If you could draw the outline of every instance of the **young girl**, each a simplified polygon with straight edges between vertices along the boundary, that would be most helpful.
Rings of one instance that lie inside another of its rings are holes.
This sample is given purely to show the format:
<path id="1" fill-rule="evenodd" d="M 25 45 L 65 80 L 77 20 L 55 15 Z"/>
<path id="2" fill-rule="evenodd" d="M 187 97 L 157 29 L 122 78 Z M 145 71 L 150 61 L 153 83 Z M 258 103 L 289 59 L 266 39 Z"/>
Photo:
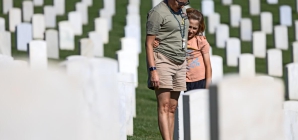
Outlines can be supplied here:
<path id="1" fill-rule="evenodd" d="M 202 13 L 197 10 L 193 8 L 188 8 L 187 10 L 187 14 L 189 21 L 188 39 L 187 52 L 187 68 L 186 79 L 187 91 L 193 90 L 194 89 L 198 89 L 209 88 L 209 86 L 211 82 L 212 75 L 212 71 L 210 61 L 210 57 L 209 52 L 210 46 L 205 36 L 203 36 L 203 33 L 205 29 L 204 19 Z M 158 46 L 160 42 L 156 41 L 155 40 L 154 45 L 154 46 Z"/>

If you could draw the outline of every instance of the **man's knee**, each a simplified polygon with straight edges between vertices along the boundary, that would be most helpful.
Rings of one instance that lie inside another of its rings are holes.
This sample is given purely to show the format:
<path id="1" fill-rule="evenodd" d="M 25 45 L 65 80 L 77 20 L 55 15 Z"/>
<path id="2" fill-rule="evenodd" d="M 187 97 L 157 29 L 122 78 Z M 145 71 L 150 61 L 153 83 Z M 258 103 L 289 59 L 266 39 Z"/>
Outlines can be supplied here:
<path id="1" fill-rule="evenodd" d="M 170 109 L 170 101 L 164 101 L 160 103 L 159 104 L 158 109 L 160 113 L 169 113 Z"/>
<path id="2" fill-rule="evenodd" d="M 169 109 L 169 113 L 173 113 L 174 114 L 177 108 L 177 104 L 174 104 L 170 105 Z"/>

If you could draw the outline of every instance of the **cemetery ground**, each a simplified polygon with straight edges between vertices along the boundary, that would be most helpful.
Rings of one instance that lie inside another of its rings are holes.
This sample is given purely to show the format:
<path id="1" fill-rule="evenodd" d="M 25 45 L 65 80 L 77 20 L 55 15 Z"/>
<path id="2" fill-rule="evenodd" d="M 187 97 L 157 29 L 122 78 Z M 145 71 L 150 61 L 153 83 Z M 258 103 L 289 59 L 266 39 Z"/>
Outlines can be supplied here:
<path id="1" fill-rule="evenodd" d="M 134 120 L 134 136 L 127 138 L 130 140 L 156 140 L 161 139 L 158 128 L 157 121 L 156 99 L 153 91 L 147 89 L 147 74 L 145 56 L 145 47 L 142 46 L 142 52 L 139 57 L 139 62 L 140 62 L 138 71 L 139 75 L 138 79 L 140 84 L 136 90 L 137 116 Z M 109 34 L 110 38 L 109 43 L 105 45 L 104 54 L 107 57 L 116 58 L 116 51 L 119 50 L 121 45 L 120 38 L 124 36 L 125 17 L 127 12 L 126 7 L 128 3 L 128 0 L 116 0 L 116 13 L 113 18 L 113 27 Z M 83 25 L 83 35 L 75 37 L 75 44 L 76 46 L 74 51 L 60 51 L 60 61 L 64 61 L 67 56 L 79 54 L 79 39 L 87 37 L 89 31 L 94 31 L 94 19 L 99 16 L 99 9 L 103 7 L 103 0 L 93 0 L 93 6 L 88 8 L 89 16 L 89 20 L 88 25 Z M 295 0 L 280 0 L 279 4 L 273 5 L 267 4 L 266 0 L 261 0 L 261 11 L 270 11 L 273 15 L 273 21 L 274 25 L 279 25 L 279 5 L 288 5 L 292 7 L 292 12 L 296 10 L 296 4 Z M 223 57 L 224 74 L 231 73 L 239 71 L 237 67 L 230 67 L 226 66 L 225 49 L 216 48 L 215 41 L 215 34 L 209 34 L 206 30 L 206 36 L 213 49 L 213 54 L 218 55 Z M 260 31 L 260 16 L 250 16 L 249 11 L 249 5 L 248 0 L 233 0 L 233 4 L 241 5 L 242 9 L 242 17 L 246 17 L 252 20 L 252 27 L 253 31 Z M 142 45 L 145 43 L 145 26 L 147 13 L 151 8 L 151 0 L 140 0 L 141 2 L 140 8 L 142 32 Z M 230 25 L 229 6 L 224 6 L 221 4 L 221 0 L 214 0 L 215 4 L 215 12 L 220 14 L 221 23 Z M 26 57 L 29 55 L 25 52 L 17 51 L 15 42 L 15 34 L 12 32 L 12 53 L 13 57 Z M 256 58 L 256 72 L 266 74 L 266 59 Z M 252 42 L 241 41 L 241 53 L 252 53 Z M 283 66 L 291 62 L 291 58 L 292 46 L 286 51 L 282 50 L 283 56 Z M 81 0 L 66 0 L 66 13 L 75 10 L 75 3 Z M 289 44 L 295 41 L 295 28 L 293 24 L 291 27 L 288 27 L 289 39 Z M 274 34 L 266 35 L 267 41 L 267 49 L 274 48 Z M 236 28 L 230 27 L 230 37 L 235 37 L 240 38 L 240 28 Z M 190 0 L 192 8 L 201 9 L 201 0 Z M 14 7 L 22 7 L 22 0 L 14 0 Z M 57 23 L 60 21 L 67 20 L 67 13 L 63 16 L 57 16 Z M 44 8 L 35 6 L 34 13 L 42 13 Z M 43 5 L 52 5 L 53 0 L 45 0 Z M 8 25 L 8 15 L 0 15 L 6 19 L 6 25 Z M 293 20 L 298 19 L 298 15 L 293 13 Z M 206 16 L 205 20 L 206 26 L 208 21 Z M 2 0 L 0 0 L 0 7 L 2 7 Z M 56 61 L 55 59 L 50 61 Z"/>

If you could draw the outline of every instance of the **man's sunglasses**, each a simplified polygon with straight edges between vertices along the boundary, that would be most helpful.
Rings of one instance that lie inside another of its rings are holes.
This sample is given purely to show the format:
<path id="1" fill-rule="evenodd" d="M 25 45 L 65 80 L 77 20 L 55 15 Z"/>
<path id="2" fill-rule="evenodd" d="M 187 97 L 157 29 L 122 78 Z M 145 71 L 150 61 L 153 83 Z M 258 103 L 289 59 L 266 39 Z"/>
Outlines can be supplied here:
<path id="1" fill-rule="evenodd" d="M 189 0 L 187 1 L 189 2 L 181 2 L 178 0 L 176 0 L 179 6 L 185 6 L 190 4 Z"/>

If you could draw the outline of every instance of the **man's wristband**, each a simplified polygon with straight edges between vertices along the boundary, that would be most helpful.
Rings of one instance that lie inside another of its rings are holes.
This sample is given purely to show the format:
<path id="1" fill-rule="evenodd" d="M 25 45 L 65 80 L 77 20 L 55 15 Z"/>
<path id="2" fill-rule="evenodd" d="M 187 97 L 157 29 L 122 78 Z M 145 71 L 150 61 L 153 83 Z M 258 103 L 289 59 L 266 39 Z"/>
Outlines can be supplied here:
<path id="1" fill-rule="evenodd" d="M 156 67 L 150 67 L 149 70 L 152 71 L 156 70 Z"/>

